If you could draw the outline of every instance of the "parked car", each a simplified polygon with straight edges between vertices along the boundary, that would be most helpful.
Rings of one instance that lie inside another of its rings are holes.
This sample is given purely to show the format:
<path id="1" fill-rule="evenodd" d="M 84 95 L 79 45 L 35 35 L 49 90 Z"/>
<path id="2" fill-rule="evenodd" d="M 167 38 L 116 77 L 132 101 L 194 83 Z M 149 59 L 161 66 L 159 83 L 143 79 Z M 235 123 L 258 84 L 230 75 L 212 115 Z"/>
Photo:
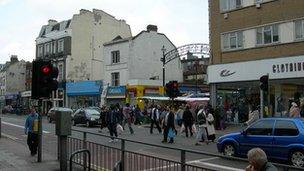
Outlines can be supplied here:
<path id="1" fill-rule="evenodd" d="M 86 108 L 91 109 L 97 110 L 100 114 L 101 112 L 101 108 L 99 107 L 93 106 L 91 106 Z"/>
<path id="2" fill-rule="evenodd" d="M 73 126 L 76 126 L 78 124 L 86 124 L 87 127 L 90 127 L 94 125 L 101 124 L 100 117 L 100 112 L 97 111 L 97 110 L 89 108 L 81 108 L 83 109 L 79 109 L 73 114 L 72 121 Z"/>
<path id="3" fill-rule="evenodd" d="M 283 160 L 290 162 L 293 166 L 304 167 L 304 119 L 298 118 L 264 118 L 266 119 L 261 119 L 255 122 L 244 130 L 240 132 L 232 133 L 222 136 L 218 139 L 217 146 L 219 152 L 229 156 L 238 156 L 242 157 L 246 156 L 247 152 L 251 149 L 255 147 L 259 147 L 263 149 L 266 153 L 269 158 Z"/>
<path id="4" fill-rule="evenodd" d="M 73 110 L 69 108 L 61 107 L 54 107 L 52 108 L 48 111 L 47 116 L 49 123 L 52 123 L 52 121 L 56 121 L 56 111 L 60 111 L 67 112 L 72 116 L 73 112 Z"/>

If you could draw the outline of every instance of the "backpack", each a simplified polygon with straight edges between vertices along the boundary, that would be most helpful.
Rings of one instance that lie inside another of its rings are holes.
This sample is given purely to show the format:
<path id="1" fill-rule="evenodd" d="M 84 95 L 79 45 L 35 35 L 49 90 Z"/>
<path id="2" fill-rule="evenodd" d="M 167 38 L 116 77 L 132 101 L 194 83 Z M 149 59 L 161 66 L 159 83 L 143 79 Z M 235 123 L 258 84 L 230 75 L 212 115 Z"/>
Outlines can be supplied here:
<path id="1" fill-rule="evenodd" d="M 202 112 L 204 111 L 202 111 L 198 113 L 197 117 L 197 121 L 199 125 L 207 124 L 206 123 L 206 117 L 204 113 Z"/>

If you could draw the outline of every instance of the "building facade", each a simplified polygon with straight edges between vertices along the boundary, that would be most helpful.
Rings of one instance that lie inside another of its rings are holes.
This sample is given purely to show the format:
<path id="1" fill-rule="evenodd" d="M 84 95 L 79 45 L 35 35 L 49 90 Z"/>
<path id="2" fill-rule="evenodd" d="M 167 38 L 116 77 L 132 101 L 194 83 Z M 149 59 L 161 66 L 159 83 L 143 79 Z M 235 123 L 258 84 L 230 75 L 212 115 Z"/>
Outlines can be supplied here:
<path id="1" fill-rule="evenodd" d="M 71 83 L 71 85 L 79 83 L 81 87 L 83 81 L 102 81 L 104 76 L 103 63 L 104 59 L 103 54 L 103 43 L 110 41 L 118 35 L 125 37 L 130 37 L 131 33 L 130 26 L 123 20 L 119 20 L 107 13 L 101 10 L 95 9 L 92 11 L 82 9 L 79 14 L 75 14 L 71 19 L 59 22 L 53 20 L 49 20 L 48 25 L 42 26 L 40 33 L 36 41 L 36 55 L 37 59 L 42 58 L 49 58 L 56 64 L 59 70 L 59 74 L 58 78 L 59 82 L 59 90 L 53 93 L 53 106 L 67 106 L 71 103 L 68 102 L 70 97 L 68 96 L 69 92 L 74 90 L 65 89 L 68 88 L 66 84 Z M 85 95 L 80 92 L 79 96 L 90 96 L 90 94 Z M 73 92 L 74 96 L 70 98 L 72 99 L 77 95 Z"/>
<path id="2" fill-rule="evenodd" d="M 211 98 L 213 106 L 221 106 L 226 116 L 228 121 L 238 122 L 242 122 L 247 119 L 247 115 L 251 108 L 260 104 L 260 97 L 259 80 L 262 75 L 269 75 L 269 90 L 264 99 L 266 105 L 265 110 L 266 116 L 282 116 L 288 113 L 291 101 L 296 101 L 299 105 L 303 105 L 303 99 L 304 91 L 303 87 L 304 67 L 303 63 L 304 59 L 304 10 L 303 12 L 304 1 L 290 0 L 265 0 L 261 1 L 253 0 L 209 0 L 210 26 L 211 64 L 208 68 L 208 81 L 211 86 Z"/>
<path id="3" fill-rule="evenodd" d="M 204 56 L 200 57 L 196 56 L 189 52 L 188 52 L 187 56 L 181 60 L 182 65 L 183 69 L 183 80 L 182 84 L 179 84 L 179 89 L 181 93 L 185 95 L 188 94 L 195 94 L 199 93 L 208 92 L 209 90 L 207 83 L 207 68 L 209 64 L 209 58 L 204 58 Z"/>
<path id="4" fill-rule="evenodd" d="M 161 80 L 163 79 L 162 72 L 162 63 L 160 60 L 163 54 L 162 49 L 163 45 L 166 49 L 171 50 L 175 48 L 174 44 L 163 34 L 157 32 L 157 26 L 149 25 L 146 30 L 141 32 L 133 37 L 123 38 L 119 36 L 110 42 L 104 43 L 105 71 L 106 75 L 104 81 L 105 85 L 109 85 L 109 89 L 113 90 L 112 87 L 119 86 L 126 86 L 126 88 L 119 88 L 119 95 L 123 93 L 120 91 L 126 90 L 126 97 L 120 96 L 121 99 L 127 98 L 127 102 L 134 104 L 139 102 L 135 98 L 149 94 L 150 90 L 159 95 L 163 94 Z M 166 65 L 166 83 L 170 80 L 176 80 L 180 82 L 182 81 L 182 66 L 179 58 L 176 58 Z"/>

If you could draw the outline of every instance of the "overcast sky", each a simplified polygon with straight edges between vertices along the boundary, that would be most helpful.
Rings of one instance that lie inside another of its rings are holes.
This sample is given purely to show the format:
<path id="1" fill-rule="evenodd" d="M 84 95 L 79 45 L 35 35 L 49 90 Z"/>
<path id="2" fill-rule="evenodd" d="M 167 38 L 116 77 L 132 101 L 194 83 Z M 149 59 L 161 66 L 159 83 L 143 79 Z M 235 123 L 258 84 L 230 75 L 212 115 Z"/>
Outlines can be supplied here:
<path id="1" fill-rule="evenodd" d="M 177 46 L 192 43 L 209 43 L 208 38 L 208 0 L 0 0 L 0 63 L 4 63 L 9 60 L 9 56 L 13 54 L 17 54 L 19 59 L 23 59 L 27 61 L 32 61 L 35 57 L 35 40 L 42 26 L 46 24 L 49 19 L 54 19 L 58 21 L 71 19 L 74 14 L 79 13 L 79 9 L 87 9 L 91 11 L 93 8 L 102 10 L 116 17 L 116 19 L 124 19 L 130 25 L 133 36 L 145 29 L 148 24 L 153 24 L 158 26 L 158 31 L 165 34 Z"/>

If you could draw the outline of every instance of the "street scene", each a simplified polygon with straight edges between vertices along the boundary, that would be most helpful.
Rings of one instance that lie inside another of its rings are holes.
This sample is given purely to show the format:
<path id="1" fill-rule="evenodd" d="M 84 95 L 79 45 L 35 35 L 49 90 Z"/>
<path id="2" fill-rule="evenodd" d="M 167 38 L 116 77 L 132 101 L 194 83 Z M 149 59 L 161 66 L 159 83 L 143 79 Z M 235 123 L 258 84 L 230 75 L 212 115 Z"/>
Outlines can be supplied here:
<path id="1" fill-rule="evenodd" d="M 0 19 L 4 20 L 0 35 L 0 170 L 81 170 L 146 171 L 163 170 L 194 171 L 199 170 L 222 171 L 283 171 L 304 170 L 304 56 L 304 0 L 193 0 L 184 2 L 179 0 L 151 1 L 129 0 L 105 1 L 91 0 L 87 2 L 77 1 L 37 1 L 0 0 Z"/>

